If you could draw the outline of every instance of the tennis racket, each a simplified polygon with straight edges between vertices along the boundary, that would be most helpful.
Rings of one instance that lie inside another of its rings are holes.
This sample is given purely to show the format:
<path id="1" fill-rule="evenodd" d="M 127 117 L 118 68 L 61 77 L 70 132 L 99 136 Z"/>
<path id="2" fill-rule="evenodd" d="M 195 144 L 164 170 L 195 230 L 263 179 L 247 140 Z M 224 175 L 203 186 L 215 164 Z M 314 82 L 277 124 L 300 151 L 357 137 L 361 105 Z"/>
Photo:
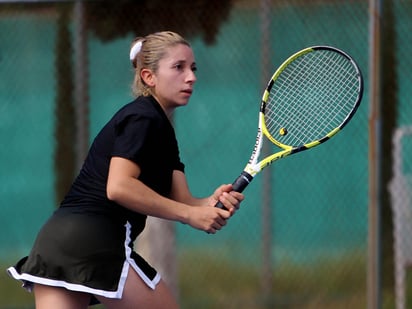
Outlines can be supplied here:
<path id="1" fill-rule="evenodd" d="M 313 148 L 327 141 L 343 129 L 355 113 L 361 101 L 363 92 L 363 79 L 360 69 L 353 59 L 346 53 L 336 48 L 328 46 L 314 46 L 302 50 L 292 55 L 275 71 L 264 92 L 260 106 L 257 136 L 251 156 L 245 168 L 233 184 L 233 191 L 241 192 L 247 187 L 257 174 L 276 160 Z M 262 148 L 264 135 L 268 141 L 276 145 L 281 150 L 258 161 Z M 224 208 L 223 204 L 219 202 L 214 207 Z"/>

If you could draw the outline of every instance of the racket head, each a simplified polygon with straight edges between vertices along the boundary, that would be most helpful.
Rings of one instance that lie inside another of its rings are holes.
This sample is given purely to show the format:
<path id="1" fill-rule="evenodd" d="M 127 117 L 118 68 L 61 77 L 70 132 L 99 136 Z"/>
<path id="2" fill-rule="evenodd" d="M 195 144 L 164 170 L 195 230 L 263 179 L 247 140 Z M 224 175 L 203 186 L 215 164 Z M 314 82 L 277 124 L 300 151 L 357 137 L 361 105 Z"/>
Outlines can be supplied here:
<path id="1" fill-rule="evenodd" d="M 346 53 L 336 48 L 328 46 L 313 46 L 302 50 L 289 57 L 276 71 L 269 82 L 263 96 L 260 111 L 262 132 L 271 142 L 284 149 L 298 151 L 316 146 L 332 137 L 344 127 L 355 113 L 361 101 L 363 92 L 363 80 L 361 72 L 355 61 Z"/>

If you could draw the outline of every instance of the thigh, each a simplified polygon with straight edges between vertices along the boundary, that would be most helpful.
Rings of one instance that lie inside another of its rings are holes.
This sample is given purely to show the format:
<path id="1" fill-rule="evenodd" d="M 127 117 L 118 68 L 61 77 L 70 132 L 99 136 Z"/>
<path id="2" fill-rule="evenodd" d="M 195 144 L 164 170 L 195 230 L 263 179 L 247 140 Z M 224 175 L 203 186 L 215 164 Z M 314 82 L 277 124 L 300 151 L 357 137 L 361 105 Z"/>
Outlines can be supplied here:
<path id="1" fill-rule="evenodd" d="M 90 301 L 91 296 L 89 294 L 78 292 L 72 291 L 62 288 L 36 284 L 34 286 L 34 293 L 35 299 L 36 309 L 52 309 L 56 308 L 57 303 L 59 309 L 86 309 Z"/>
<path id="2" fill-rule="evenodd" d="M 172 293 L 163 280 L 159 282 L 154 290 L 148 287 L 132 268 L 130 266 L 124 289 L 123 294 L 121 299 L 111 299 L 99 296 L 95 296 L 101 303 L 109 309 L 133 309 L 137 308 L 158 309 L 177 309 L 179 307 Z"/>

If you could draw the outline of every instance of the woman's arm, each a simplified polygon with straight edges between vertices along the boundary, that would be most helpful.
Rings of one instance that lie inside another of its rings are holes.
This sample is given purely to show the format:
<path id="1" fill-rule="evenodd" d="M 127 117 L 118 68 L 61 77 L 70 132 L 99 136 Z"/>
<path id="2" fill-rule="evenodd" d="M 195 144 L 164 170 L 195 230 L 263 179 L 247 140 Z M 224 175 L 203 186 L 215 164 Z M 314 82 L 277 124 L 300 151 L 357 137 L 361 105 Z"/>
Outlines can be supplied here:
<path id="1" fill-rule="evenodd" d="M 129 209 L 143 214 L 186 223 L 187 219 L 186 205 L 167 199 L 154 191 L 137 179 L 141 171 L 139 166 L 130 160 L 118 157 L 112 157 L 110 164 L 106 190 L 108 199 L 113 201 Z"/>
<path id="2" fill-rule="evenodd" d="M 118 157 L 112 157 L 110 164 L 106 191 L 109 199 L 131 210 L 147 215 L 180 222 L 191 225 L 192 227 L 212 233 L 214 233 L 222 228 L 226 224 L 226 220 L 230 217 L 231 213 L 227 211 L 213 207 L 190 207 L 192 202 L 197 203 L 203 199 L 188 198 L 188 192 L 178 190 L 177 195 L 179 199 L 175 200 L 164 197 L 154 191 L 137 179 L 140 174 L 140 167 L 132 161 Z M 180 175 L 177 180 L 181 181 Z M 173 189 L 174 187 L 178 184 L 173 184 Z"/>
<path id="3" fill-rule="evenodd" d="M 236 192 L 232 191 L 232 185 L 223 185 L 216 189 L 214 193 L 210 196 L 205 198 L 201 198 L 193 197 L 190 191 L 185 175 L 182 171 L 174 170 L 173 177 L 171 193 L 171 198 L 176 201 L 178 201 L 192 205 L 197 206 L 214 206 L 220 200 L 228 210 L 233 214 L 239 207 L 240 202 L 244 199 L 243 194 Z"/>

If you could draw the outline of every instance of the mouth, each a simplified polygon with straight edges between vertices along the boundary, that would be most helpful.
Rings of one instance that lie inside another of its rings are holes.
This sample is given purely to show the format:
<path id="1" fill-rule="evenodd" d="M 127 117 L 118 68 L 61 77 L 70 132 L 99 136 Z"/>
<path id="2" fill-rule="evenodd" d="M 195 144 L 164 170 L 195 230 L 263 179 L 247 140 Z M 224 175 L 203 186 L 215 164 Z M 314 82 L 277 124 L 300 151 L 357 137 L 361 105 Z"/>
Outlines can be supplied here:
<path id="1" fill-rule="evenodd" d="M 185 89 L 183 90 L 182 91 L 182 92 L 188 95 L 192 95 L 193 91 L 193 89 Z"/>

